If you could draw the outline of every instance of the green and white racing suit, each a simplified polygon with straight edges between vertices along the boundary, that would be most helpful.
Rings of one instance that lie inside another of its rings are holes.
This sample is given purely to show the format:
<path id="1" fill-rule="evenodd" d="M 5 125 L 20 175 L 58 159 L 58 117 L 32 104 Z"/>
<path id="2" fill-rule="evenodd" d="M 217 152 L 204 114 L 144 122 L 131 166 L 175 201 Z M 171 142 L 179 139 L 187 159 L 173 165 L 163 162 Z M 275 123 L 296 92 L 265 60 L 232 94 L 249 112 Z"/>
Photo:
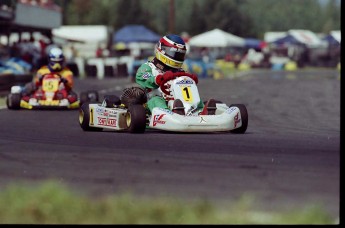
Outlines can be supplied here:
<path id="1" fill-rule="evenodd" d="M 164 71 L 155 66 L 151 61 L 148 61 L 140 66 L 136 74 L 136 83 L 140 85 L 142 88 L 146 90 L 148 99 L 147 106 L 151 113 L 152 113 L 152 108 L 157 107 L 165 109 L 169 109 L 166 101 L 162 96 L 161 92 L 158 90 L 159 86 L 160 85 L 157 85 L 155 81 L 155 77 L 160 74 L 164 74 Z M 201 109 L 205 106 L 201 100 L 197 107 L 198 110 L 203 110 Z M 185 71 L 182 69 L 178 69 L 175 71 Z"/>

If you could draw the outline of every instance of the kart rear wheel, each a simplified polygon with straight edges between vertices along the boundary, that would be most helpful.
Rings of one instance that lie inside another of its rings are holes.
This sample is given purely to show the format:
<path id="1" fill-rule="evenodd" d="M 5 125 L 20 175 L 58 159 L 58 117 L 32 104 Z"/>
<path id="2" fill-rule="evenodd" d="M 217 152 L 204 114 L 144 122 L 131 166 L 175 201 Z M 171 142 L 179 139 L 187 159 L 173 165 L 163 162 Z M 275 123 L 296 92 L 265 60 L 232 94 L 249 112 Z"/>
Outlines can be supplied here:
<path id="1" fill-rule="evenodd" d="M 241 117 L 242 125 L 240 128 L 236 128 L 236 129 L 230 131 L 230 132 L 238 134 L 244 134 L 246 131 L 248 124 L 248 113 L 245 105 L 241 104 L 232 104 L 234 105 L 230 105 L 230 107 L 235 107 L 239 108 Z"/>
<path id="2" fill-rule="evenodd" d="M 80 97 L 80 103 L 81 105 L 87 102 L 98 102 L 99 100 L 99 96 L 98 91 L 93 91 L 93 90 L 91 91 L 81 92 Z"/>
<path id="3" fill-rule="evenodd" d="M 126 122 L 128 127 L 128 131 L 131 133 L 144 133 L 146 128 L 146 111 L 143 105 L 135 104 L 129 106 L 128 111 L 126 117 Z"/>
<path id="4" fill-rule="evenodd" d="M 111 108 L 115 107 L 119 105 L 121 105 L 121 101 L 119 97 L 115 95 L 104 95 L 104 99 L 103 102 L 105 102 L 107 108 Z"/>
<path id="5" fill-rule="evenodd" d="M 8 109 L 16 110 L 20 109 L 21 98 L 21 94 L 13 94 L 11 93 L 7 95 L 6 102 Z"/>
<path id="6" fill-rule="evenodd" d="M 79 123 L 81 127 L 84 131 L 102 131 L 102 128 L 91 127 L 89 126 L 90 120 L 90 115 L 89 102 L 85 102 L 79 109 Z"/>

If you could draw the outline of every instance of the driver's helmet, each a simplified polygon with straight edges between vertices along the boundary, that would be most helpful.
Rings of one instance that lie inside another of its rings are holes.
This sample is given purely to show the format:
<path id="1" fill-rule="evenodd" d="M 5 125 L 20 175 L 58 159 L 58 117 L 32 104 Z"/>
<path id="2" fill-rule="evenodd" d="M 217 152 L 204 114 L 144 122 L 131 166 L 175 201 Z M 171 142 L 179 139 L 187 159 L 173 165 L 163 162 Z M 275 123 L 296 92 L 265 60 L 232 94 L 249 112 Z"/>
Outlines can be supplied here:
<path id="1" fill-rule="evenodd" d="M 48 67 L 51 71 L 56 72 L 60 71 L 64 68 L 65 58 L 63 52 L 60 48 L 54 47 L 49 50 L 48 59 Z"/>
<path id="2" fill-rule="evenodd" d="M 171 34 L 172 35 L 167 35 L 161 38 L 158 42 L 155 47 L 155 55 L 156 59 L 157 59 L 164 64 L 169 67 L 175 68 L 177 69 L 182 67 L 185 58 L 186 52 L 186 45 L 182 38 L 180 36 Z"/>

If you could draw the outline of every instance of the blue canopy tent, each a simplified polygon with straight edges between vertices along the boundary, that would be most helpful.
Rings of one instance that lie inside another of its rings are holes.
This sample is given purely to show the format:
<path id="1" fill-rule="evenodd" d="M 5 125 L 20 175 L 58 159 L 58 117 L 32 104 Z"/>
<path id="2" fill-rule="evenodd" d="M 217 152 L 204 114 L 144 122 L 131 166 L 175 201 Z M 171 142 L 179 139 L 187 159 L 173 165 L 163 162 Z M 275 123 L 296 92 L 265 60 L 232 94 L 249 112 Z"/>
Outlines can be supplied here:
<path id="1" fill-rule="evenodd" d="M 135 42 L 146 42 L 153 43 L 157 42 L 160 38 L 160 36 L 154 32 L 142 25 L 129 25 L 123 27 L 116 32 L 113 36 L 113 42 L 115 43 L 122 42 L 126 43 Z"/>
<path id="2" fill-rule="evenodd" d="M 278 45 L 287 44 L 302 44 L 301 42 L 297 40 L 294 36 L 290 35 L 287 35 L 287 36 L 280 38 L 272 42 L 273 43 Z"/>
<path id="3" fill-rule="evenodd" d="M 333 37 L 335 36 L 330 35 L 328 35 L 324 37 L 323 40 L 327 41 L 330 45 L 335 45 L 333 46 L 340 45 L 340 42 L 335 38 Z"/>
<path id="4" fill-rule="evenodd" d="M 264 45 L 264 41 L 258 39 L 252 38 L 245 38 L 245 47 L 249 49 L 252 48 L 256 50 L 261 50 L 262 46 Z"/>

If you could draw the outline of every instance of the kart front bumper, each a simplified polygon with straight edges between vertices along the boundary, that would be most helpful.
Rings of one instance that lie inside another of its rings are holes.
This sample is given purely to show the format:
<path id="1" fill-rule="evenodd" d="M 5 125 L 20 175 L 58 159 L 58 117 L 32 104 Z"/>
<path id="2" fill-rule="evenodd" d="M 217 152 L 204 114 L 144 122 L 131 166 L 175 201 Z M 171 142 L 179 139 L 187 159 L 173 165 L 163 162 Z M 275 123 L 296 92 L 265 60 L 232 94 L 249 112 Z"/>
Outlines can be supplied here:
<path id="1" fill-rule="evenodd" d="M 20 107 L 24 109 L 35 110 L 42 110 L 46 109 L 51 110 L 62 110 L 71 109 L 75 109 L 79 108 L 80 104 L 79 100 L 72 103 L 60 103 L 60 101 L 56 101 L 56 103 L 49 103 L 42 105 L 44 104 L 37 104 L 39 103 L 34 104 L 26 101 L 25 100 L 21 100 L 20 105 Z"/>
<path id="2" fill-rule="evenodd" d="M 238 128 L 242 126 L 241 115 L 240 110 L 236 107 L 230 107 L 220 114 L 214 115 L 183 116 L 164 109 L 158 108 L 154 108 L 151 115 L 149 127 L 154 129 L 158 129 L 162 130 L 180 132 L 209 132 L 230 131 L 234 129 Z"/>

